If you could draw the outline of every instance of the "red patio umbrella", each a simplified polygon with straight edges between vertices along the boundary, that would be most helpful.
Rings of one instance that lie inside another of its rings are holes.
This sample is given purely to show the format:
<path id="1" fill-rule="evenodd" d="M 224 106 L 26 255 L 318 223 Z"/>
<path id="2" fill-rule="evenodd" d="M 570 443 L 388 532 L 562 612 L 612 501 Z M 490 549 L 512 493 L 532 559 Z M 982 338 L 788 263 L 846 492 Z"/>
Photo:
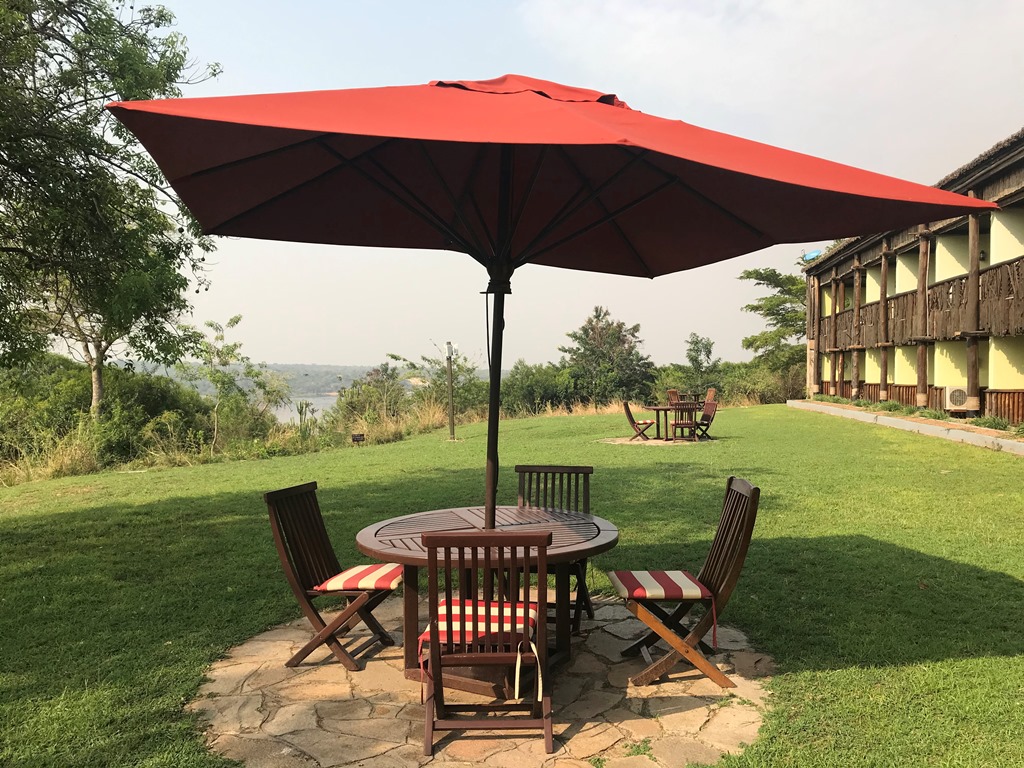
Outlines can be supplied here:
<path id="1" fill-rule="evenodd" d="M 424 85 L 226 97 L 114 103 L 107 106 L 140 140 L 207 233 L 288 241 L 462 251 L 488 269 L 488 292 L 494 295 L 485 494 L 488 525 L 493 525 L 498 462 L 497 437 L 504 303 L 514 269 L 527 263 L 650 278 L 727 259 L 779 243 L 812 241 L 890 230 L 995 206 L 989 203 L 633 110 L 613 95 L 515 75 L 483 81 L 437 81 Z"/>

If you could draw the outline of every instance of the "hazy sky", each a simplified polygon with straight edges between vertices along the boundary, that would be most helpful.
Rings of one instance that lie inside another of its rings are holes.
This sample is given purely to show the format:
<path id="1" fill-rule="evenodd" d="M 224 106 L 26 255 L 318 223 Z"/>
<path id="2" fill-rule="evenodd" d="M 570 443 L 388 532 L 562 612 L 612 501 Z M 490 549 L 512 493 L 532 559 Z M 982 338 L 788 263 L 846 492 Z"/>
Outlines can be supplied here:
<path id="1" fill-rule="evenodd" d="M 193 96 L 416 84 L 438 79 L 486 79 L 513 72 L 616 94 L 634 108 L 930 185 L 1024 126 L 1024 53 L 1020 44 L 1024 7 L 1020 0 L 716 0 L 582 0 L 342 2 L 338 0 L 166 0 L 196 62 L 219 62 L 225 71 L 217 80 L 185 90 Z M 245 316 L 231 336 L 253 360 L 280 363 L 378 364 L 390 351 L 412 358 L 435 353 L 448 339 L 479 364 L 485 364 L 485 270 L 465 254 L 308 245 L 218 238 L 219 250 L 208 259 L 212 288 L 194 298 L 194 323 Z M 506 306 L 504 368 L 521 358 L 532 364 L 558 360 L 567 332 L 579 327 L 597 304 L 607 307 L 615 319 L 640 324 L 646 352 L 658 364 L 685 361 L 686 339 L 692 331 L 715 340 L 715 355 L 734 361 L 750 359 L 740 339 L 760 330 L 759 318 L 740 309 L 762 293 L 737 277 L 742 270 L 765 265 L 796 273 L 800 253 L 823 244 L 777 247 L 700 269 L 650 280 L 594 274 L 528 265 L 515 272 Z"/>

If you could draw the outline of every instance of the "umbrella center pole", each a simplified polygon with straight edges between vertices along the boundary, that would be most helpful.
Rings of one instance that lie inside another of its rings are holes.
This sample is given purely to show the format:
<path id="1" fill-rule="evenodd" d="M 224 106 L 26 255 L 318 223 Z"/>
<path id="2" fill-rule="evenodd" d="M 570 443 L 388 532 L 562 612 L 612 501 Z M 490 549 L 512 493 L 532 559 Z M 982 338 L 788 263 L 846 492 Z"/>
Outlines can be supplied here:
<path id="1" fill-rule="evenodd" d="M 505 296 L 511 293 L 509 277 L 495 276 L 493 272 L 486 292 L 493 295 L 493 316 L 489 371 L 489 395 L 485 482 L 485 529 L 495 528 L 495 515 L 498 473 L 499 469 L 498 452 L 498 431 L 500 404 L 500 388 Z"/>

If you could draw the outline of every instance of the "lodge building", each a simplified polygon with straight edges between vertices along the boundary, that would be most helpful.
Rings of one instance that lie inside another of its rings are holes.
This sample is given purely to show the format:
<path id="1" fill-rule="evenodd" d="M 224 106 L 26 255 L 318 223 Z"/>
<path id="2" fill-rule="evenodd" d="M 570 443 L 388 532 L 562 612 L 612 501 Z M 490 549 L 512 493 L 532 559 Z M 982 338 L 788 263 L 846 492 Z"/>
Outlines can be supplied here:
<path id="1" fill-rule="evenodd" d="M 894 400 L 904 405 L 948 411 L 955 414 L 997 416 L 1016 424 L 1024 423 L 1024 129 L 938 182 L 939 188 L 997 202 L 999 210 L 935 222 L 924 222 L 916 227 L 839 241 L 803 268 L 807 282 L 807 391 L 869 401 Z"/>

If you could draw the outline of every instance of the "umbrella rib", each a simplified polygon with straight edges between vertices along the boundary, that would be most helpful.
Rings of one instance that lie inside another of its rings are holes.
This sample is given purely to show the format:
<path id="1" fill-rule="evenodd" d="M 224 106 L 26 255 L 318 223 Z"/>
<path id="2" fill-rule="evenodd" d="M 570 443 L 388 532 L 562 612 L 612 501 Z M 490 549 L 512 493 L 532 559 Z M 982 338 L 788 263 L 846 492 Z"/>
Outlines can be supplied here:
<path id="1" fill-rule="evenodd" d="M 661 188 L 656 188 L 647 195 L 614 213 L 610 213 L 598 196 L 594 195 L 594 202 L 604 211 L 604 218 L 597 221 L 589 227 L 576 233 L 573 237 L 583 234 L 603 222 L 607 222 L 619 236 L 625 246 L 630 252 L 649 277 L 654 277 L 654 273 L 650 266 L 637 250 L 631 241 L 626 235 L 616 220 L 618 215 L 633 206 L 659 192 Z M 589 182 L 578 165 L 568 153 L 563 150 L 567 164 L 576 172 L 581 183 L 589 186 Z"/>
<path id="2" fill-rule="evenodd" d="M 538 160 L 534 165 L 530 179 L 525 188 L 519 205 L 512 222 L 511 233 L 516 232 L 521 221 L 530 198 L 535 187 L 548 152 L 548 146 L 543 144 Z M 511 243 L 512 233 L 509 238 Z M 522 265 L 517 262 L 517 266 Z"/>
<path id="3" fill-rule="evenodd" d="M 200 178 L 208 174 L 230 169 L 250 162 L 262 160 L 306 145 L 320 143 L 322 139 L 330 134 L 322 133 L 315 136 L 283 146 L 255 154 L 249 155 L 212 166 L 178 177 L 174 181 L 175 183 L 183 180 Z"/>
<path id="4" fill-rule="evenodd" d="M 461 206 L 454 193 L 441 174 L 436 164 L 426 148 L 426 142 L 418 141 L 417 143 L 426 162 L 440 187 L 448 198 L 451 204 L 458 221 L 467 233 L 467 240 L 471 239 L 476 253 L 484 252 L 479 242 L 473 234 L 473 231 L 464 217 Z M 473 176 L 479 166 L 480 158 L 479 152 L 474 165 Z M 491 244 L 493 249 L 493 241 Z"/>
<path id="5" fill-rule="evenodd" d="M 614 223 L 614 219 L 629 210 L 651 198 L 672 184 L 674 180 L 670 179 L 649 191 L 649 192 L 610 212 L 606 212 L 606 218 L 596 220 L 551 244 L 531 253 L 528 260 L 532 260 L 557 248 L 567 242 L 605 224 L 611 223 L 621 234 L 621 230 Z M 650 277 L 655 277 L 649 267 L 626 240 L 627 244 L 637 257 L 638 261 L 642 264 Z"/>
<path id="6" fill-rule="evenodd" d="M 645 164 L 665 177 L 673 180 L 682 188 L 692 195 L 737 223 L 759 237 L 763 237 L 765 233 L 746 220 L 738 216 L 730 210 L 683 181 L 678 175 L 672 174 L 652 163 L 646 161 L 645 156 Z"/>
<path id="7" fill-rule="evenodd" d="M 416 195 L 412 189 L 402 183 L 391 173 L 373 156 L 369 156 L 369 162 L 398 188 L 403 193 L 409 196 L 407 200 L 354 163 L 352 165 L 356 172 L 374 184 L 399 205 L 416 215 L 443 235 L 481 264 L 487 265 L 475 252 L 471 244 L 466 242 L 464 238 Z"/>
<path id="8" fill-rule="evenodd" d="M 522 250 L 522 254 L 528 254 L 537 243 L 547 236 L 565 221 L 594 199 L 606 188 L 613 183 L 632 166 L 641 159 L 641 154 L 635 154 L 630 161 L 609 177 L 596 188 L 592 188 L 589 195 L 584 196 L 581 200 L 579 190 L 569 198 L 552 218 Z M 545 248 L 529 257 L 525 256 L 518 260 L 517 266 L 528 262 L 539 253 L 547 252 L 551 248 Z M 559 242 L 564 242 L 566 238 Z"/>

